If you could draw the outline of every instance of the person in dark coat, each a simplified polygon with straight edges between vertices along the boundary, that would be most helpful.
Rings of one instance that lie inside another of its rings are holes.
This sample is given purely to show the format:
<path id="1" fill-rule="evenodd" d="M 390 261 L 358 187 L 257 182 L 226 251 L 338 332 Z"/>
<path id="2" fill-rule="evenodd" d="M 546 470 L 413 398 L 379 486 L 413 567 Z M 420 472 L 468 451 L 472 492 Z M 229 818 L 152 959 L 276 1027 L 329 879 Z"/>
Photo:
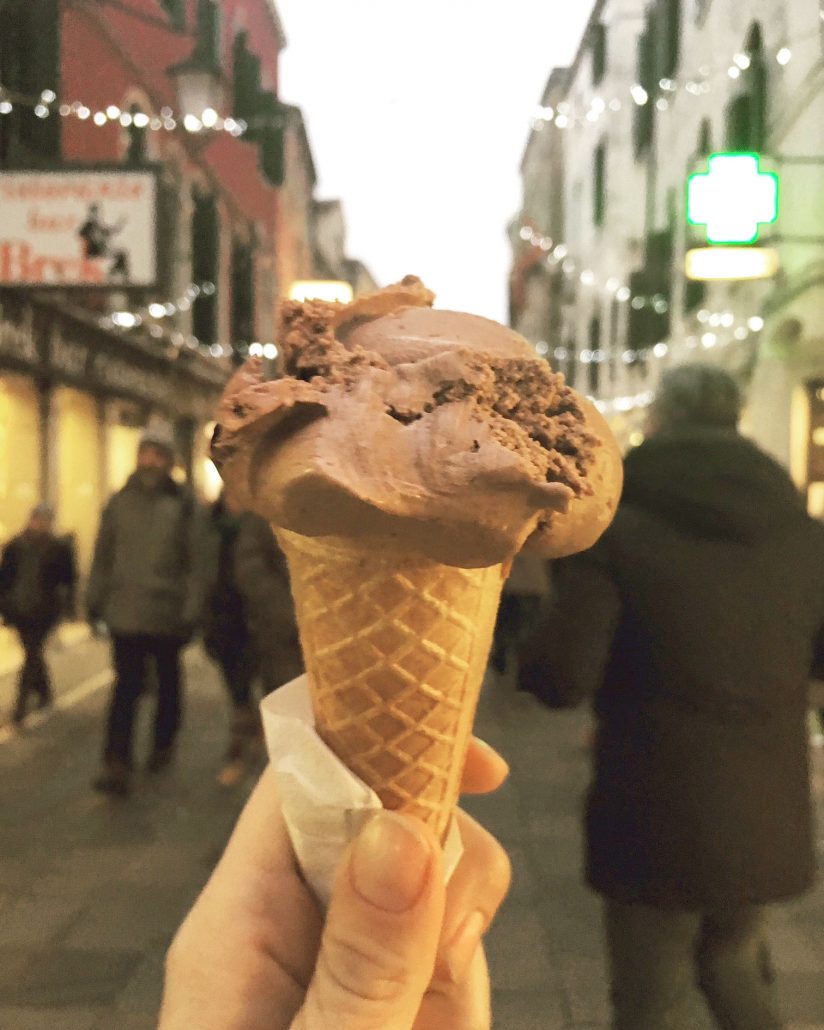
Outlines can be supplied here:
<path id="1" fill-rule="evenodd" d="M 687 1027 L 681 1003 L 696 976 L 719 1026 L 733 1030 L 773 1030 L 784 1025 L 776 1010 L 763 923 L 763 906 L 799 896 L 814 882 L 814 854 L 806 722 L 808 677 L 824 658 L 819 644 L 824 618 L 824 529 L 810 518 L 785 470 L 736 431 L 740 400 L 734 380 L 714 366 L 688 365 L 666 374 L 651 411 L 649 438 L 626 458 L 624 494 L 613 525 L 591 551 L 553 563 L 553 600 L 540 621 L 540 631 L 522 652 L 521 685 L 553 707 L 572 706 L 593 694 L 597 723 L 593 777 L 586 810 L 586 873 L 589 884 L 604 898 L 615 1028 L 638 1030 Z"/>
<path id="2" fill-rule="evenodd" d="M 53 532 L 54 512 L 45 504 L 40 504 L 33 509 L 25 529 L 5 546 L 0 564 L 0 615 L 17 633 L 24 652 L 24 661 L 19 675 L 17 696 L 11 720 L 19 726 L 25 719 L 29 698 L 35 695 L 40 709 L 51 704 L 53 695 L 47 667 L 43 652 L 48 636 L 62 615 L 67 613 L 77 578 L 73 552 L 67 542 L 56 537 Z"/>
<path id="3" fill-rule="evenodd" d="M 258 515 L 246 511 L 241 517 L 235 555 L 235 571 L 237 584 L 244 599 L 247 622 L 260 663 L 260 672 L 264 693 L 269 693 L 303 673 L 303 662 L 286 560 L 277 543 L 269 523 Z"/>
<path id="4" fill-rule="evenodd" d="M 189 491 L 173 481 L 174 447 L 171 431 L 162 426 L 145 431 L 139 444 L 137 468 L 124 487 L 111 498 L 102 514 L 87 592 L 88 617 L 93 624 L 104 623 L 111 634 L 115 680 L 107 721 L 103 771 L 92 784 L 98 791 L 120 795 L 129 791 L 132 762 L 132 742 L 135 711 L 139 696 L 145 691 L 150 664 L 154 668 L 157 690 L 153 748 L 148 765 L 149 771 L 160 771 L 171 761 L 182 714 L 181 652 L 201 620 L 206 578 L 203 516 Z"/>
<path id="5" fill-rule="evenodd" d="M 258 735 L 259 719 L 253 702 L 253 686 L 260 664 L 247 619 L 246 604 L 238 584 L 236 570 L 236 553 L 241 517 L 224 492 L 209 509 L 209 521 L 212 573 L 204 610 L 203 641 L 206 652 L 220 667 L 232 707 L 232 723 L 225 764 L 218 778 L 223 784 L 230 785 L 240 777 L 250 750 Z"/>

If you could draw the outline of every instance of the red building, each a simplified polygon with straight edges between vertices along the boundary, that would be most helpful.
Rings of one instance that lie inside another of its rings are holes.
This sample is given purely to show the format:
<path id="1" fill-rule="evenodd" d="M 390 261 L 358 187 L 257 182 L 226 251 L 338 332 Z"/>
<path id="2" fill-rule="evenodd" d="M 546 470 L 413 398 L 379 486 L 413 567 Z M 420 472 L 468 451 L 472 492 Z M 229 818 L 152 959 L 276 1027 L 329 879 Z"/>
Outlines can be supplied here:
<path id="1" fill-rule="evenodd" d="M 100 506 L 132 466 L 137 435 L 149 419 L 160 415 L 175 422 L 185 471 L 204 488 L 205 432 L 216 398 L 232 366 L 252 341 L 272 340 L 279 291 L 276 237 L 279 193 L 283 181 L 286 114 L 278 100 L 278 54 L 286 42 L 273 0 L 6 0 L 0 37 L 0 170 L 71 168 L 157 169 L 157 276 L 151 289 L 114 284 L 103 289 L 0 287 L 0 541 L 18 528 L 32 502 L 45 497 L 57 505 L 60 529 L 77 534 L 82 558 L 87 560 Z"/>

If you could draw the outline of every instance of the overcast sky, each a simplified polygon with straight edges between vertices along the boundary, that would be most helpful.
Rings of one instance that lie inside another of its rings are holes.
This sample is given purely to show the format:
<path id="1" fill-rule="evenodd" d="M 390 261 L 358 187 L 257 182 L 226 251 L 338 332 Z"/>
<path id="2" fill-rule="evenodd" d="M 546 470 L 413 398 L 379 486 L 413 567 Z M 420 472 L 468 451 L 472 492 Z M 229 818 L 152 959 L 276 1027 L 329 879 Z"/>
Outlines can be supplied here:
<path id="1" fill-rule="evenodd" d="M 289 43 L 281 59 L 280 98 L 303 108 L 319 178 L 317 197 L 342 199 L 347 222 L 349 255 L 363 260 L 381 286 L 415 272 L 437 293 L 437 306 L 470 311 L 505 322 L 509 251 L 505 227 L 520 205 L 519 165 L 532 117 L 551 68 L 571 61 L 592 5 L 586 0 L 283 0 L 276 0 Z"/>

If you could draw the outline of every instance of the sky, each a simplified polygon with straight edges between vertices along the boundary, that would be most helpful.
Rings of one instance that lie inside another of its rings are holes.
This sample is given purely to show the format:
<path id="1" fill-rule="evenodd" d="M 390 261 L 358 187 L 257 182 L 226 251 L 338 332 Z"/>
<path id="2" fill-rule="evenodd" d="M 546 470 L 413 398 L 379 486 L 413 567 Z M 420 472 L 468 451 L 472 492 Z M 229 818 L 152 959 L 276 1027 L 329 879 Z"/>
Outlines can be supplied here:
<path id="1" fill-rule="evenodd" d="M 289 42 L 280 59 L 280 99 L 302 107 L 318 175 L 317 199 L 341 198 L 346 219 L 348 255 L 363 261 L 381 286 L 415 273 L 437 294 L 436 306 L 468 311 L 506 322 L 510 251 L 505 228 L 521 206 L 519 167 L 534 112 L 552 67 L 571 62 L 593 4 L 587 0 L 275 0 Z"/>

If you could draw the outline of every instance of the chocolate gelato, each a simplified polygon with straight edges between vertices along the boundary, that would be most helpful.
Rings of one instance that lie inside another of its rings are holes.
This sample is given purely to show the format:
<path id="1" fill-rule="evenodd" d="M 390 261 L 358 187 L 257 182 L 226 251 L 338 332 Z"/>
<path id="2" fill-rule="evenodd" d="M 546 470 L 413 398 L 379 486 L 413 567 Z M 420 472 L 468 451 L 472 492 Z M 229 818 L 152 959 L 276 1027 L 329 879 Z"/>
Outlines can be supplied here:
<path id="1" fill-rule="evenodd" d="M 433 295 L 413 276 L 401 283 L 343 306 L 314 302 L 285 304 L 281 339 L 282 375 L 266 382 L 260 360 L 251 359 L 230 381 L 220 405 L 213 455 L 234 499 L 279 527 L 312 537 L 338 536 L 423 555 L 444 564 L 467 568 L 485 567 L 506 561 L 525 545 L 553 558 L 591 545 L 610 522 L 621 489 L 620 458 L 608 427 L 594 407 L 566 384 L 521 336 L 495 322 L 469 314 L 431 309 Z"/>

